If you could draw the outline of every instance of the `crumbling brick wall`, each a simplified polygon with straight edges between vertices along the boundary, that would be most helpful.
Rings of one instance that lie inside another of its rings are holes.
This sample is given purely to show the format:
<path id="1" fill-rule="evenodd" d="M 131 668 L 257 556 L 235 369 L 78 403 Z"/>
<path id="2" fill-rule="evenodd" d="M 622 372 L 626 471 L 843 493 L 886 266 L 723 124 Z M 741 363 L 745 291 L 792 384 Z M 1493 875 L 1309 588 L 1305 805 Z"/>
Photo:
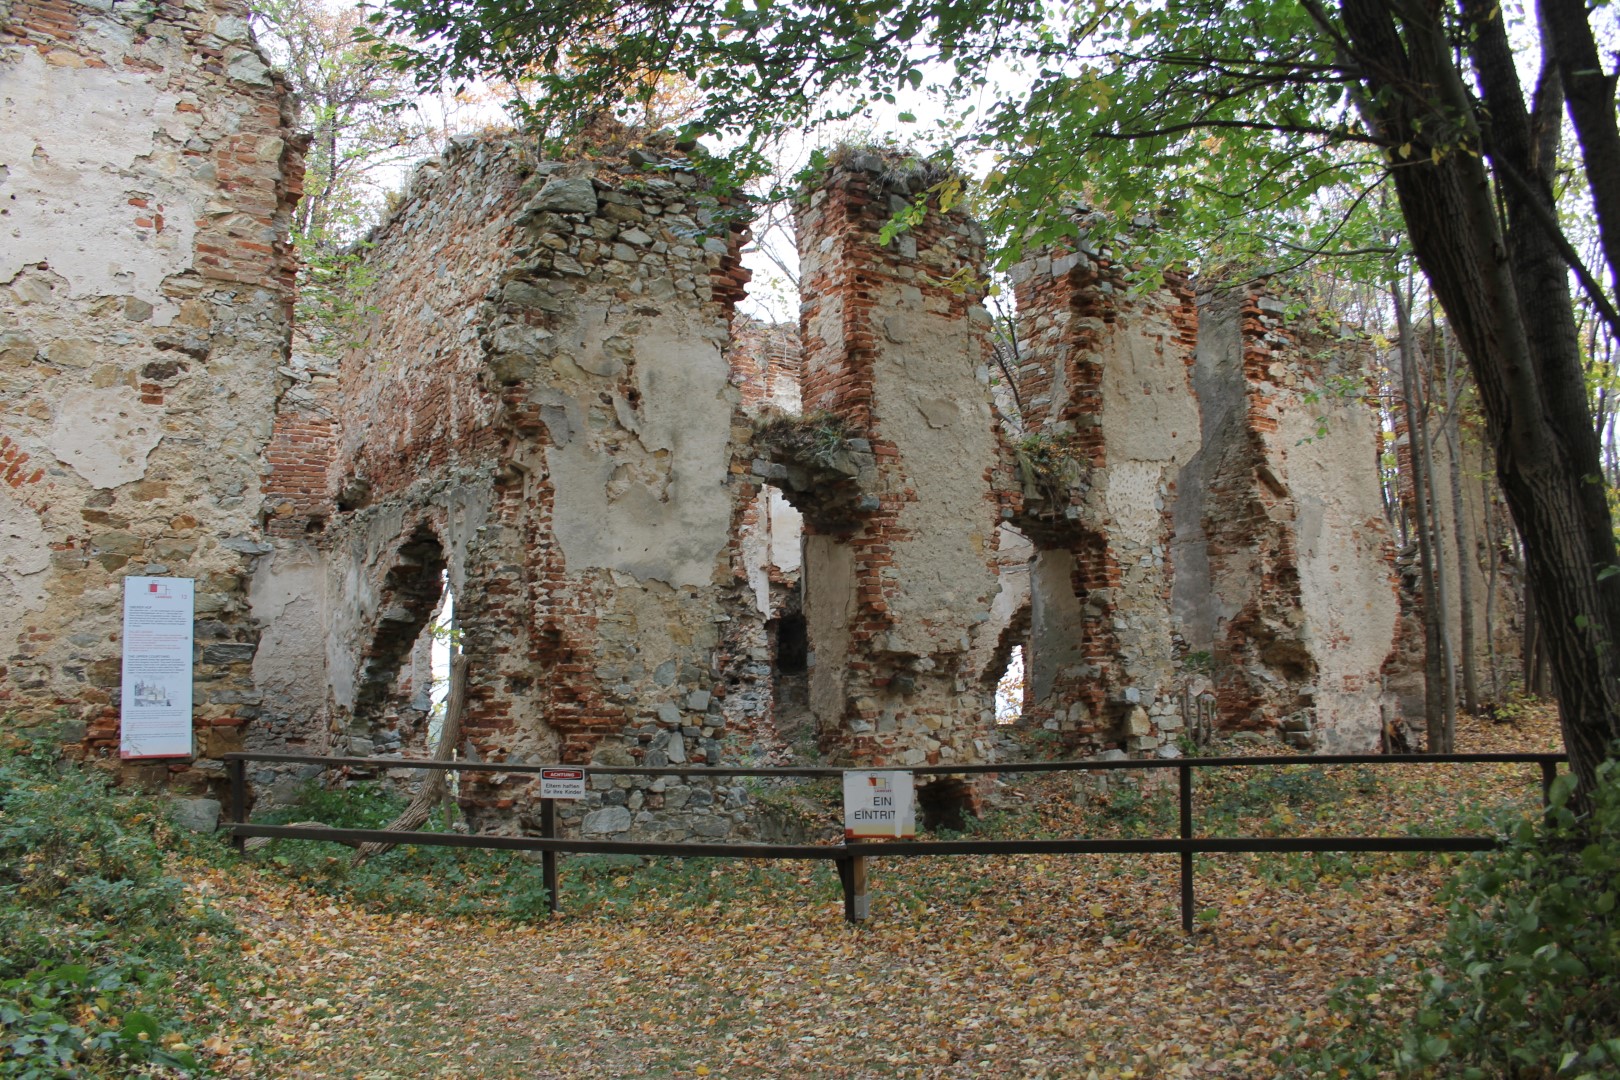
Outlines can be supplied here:
<path id="1" fill-rule="evenodd" d="M 746 278 L 735 257 L 742 235 L 676 156 L 647 171 L 624 159 L 573 166 L 535 160 L 517 141 L 464 139 L 415 175 L 408 197 L 372 237 L 368 331 L 342 363 L 344 416 L 330 475 L 339 508 L 319 544 L 329 565 L 326 604 L 335 629 L 327 661 L 340 721 L 360 736 L 368 735 L 429 610 L 440 565 L 455 596 L 460 645 L 468 660 L 466 751 L 493 760 L 669 764 L 718 763 L 745 717 L 728 717 L 725 701 L 762 658 L 762 615 L 752 604 L 736 540 L 739 521 L 755 494 L 743 454 L 751 432 L 726 350 L 732 308 Z M 732 834 L 742 798 L 727 783 L 653 784 L 626 779 L 601 785 L 564 820 L 590 834 L 685 837 Z M 464 782 L 462 803 L 474 818 L 516 824 L 536 810 L 527 778 Z M 448 271 L 425 274 L 424 260 Z"/>
<path id="2" fill-rule="evenodd" d="M 241 727 L 257 719 L 260 697 L 249 672 L 259 632 L 249 616 L 248 578 L 254 559 L 267 550 L 259 534 L 262 457 L 277 396 L 286 386 L 293 257 L 286 238 L 290 210 L 300 191 L 302 164 L 284 88 L 250 38 L 245 5 L 229 0 L 125 6 L 54 0 L 19 0 L 0 9 L 0 190 L 8 205 L 0 245 L 0 365 L 5 372 L 0 526 L 0 706 L 27 722 L 67 711 L 66 734 L 94 756 L 117 754 L 122 578 L 132 573 L 196 578 L 195 762 L 139 767 L 140 778 L 199 791 L 222 774 L 214 754 L 241 747 Z"/>

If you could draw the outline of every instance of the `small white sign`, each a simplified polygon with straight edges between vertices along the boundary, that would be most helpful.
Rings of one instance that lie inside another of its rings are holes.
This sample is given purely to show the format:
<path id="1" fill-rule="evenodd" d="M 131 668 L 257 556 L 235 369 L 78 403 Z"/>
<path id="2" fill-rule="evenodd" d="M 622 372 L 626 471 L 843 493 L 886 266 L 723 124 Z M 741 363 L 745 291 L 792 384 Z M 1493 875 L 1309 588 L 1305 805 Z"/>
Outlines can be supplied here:
<path id="1" fill-rule="evenodd" d="M 542 770 L 540 774 L 540 794 L 542 798 L 572 800 L 584 799 L 586 792 L 586 772 L 582 769 L 555 768 Z"/>
<path id="2" fill-rule="evenodd" d="M 904 839 L 916 836 L 914 775 L 906 771 L 849 771 L 844 774 L 844 808 L 846 840 L 869 839 Z"/>
<path id="3" fill-rule="evenodd" d="M 120 757 L 126 759 L 191 757 L 193 750 L 192 715 L 194 582 L 190 579 L 131 576 L 124 579 L 124 604 Z"/>

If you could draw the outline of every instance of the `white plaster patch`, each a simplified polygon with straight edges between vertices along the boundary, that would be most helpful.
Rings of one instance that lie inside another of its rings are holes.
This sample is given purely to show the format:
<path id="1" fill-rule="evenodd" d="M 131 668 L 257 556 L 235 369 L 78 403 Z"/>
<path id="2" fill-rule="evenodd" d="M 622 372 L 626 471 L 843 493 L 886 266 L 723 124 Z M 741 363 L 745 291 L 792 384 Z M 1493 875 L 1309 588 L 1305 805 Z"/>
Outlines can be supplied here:
<path id="1" fill-rule="evenodd" d="M 1163 320 L 1139 325 L 1140 320 L 1116 329 L 1106 337 L 1102 356 L 1104 408 L 1102 422 L 1110 467 L 1122 460 L 1183 462 L 1198 450 L 1200 418 L 1185 364 L 1149 331 L 1170 332 Z"/>
<path id="2" fill-rule="evenodd" d="M 85 391 L 60 404 L 48 446 L 54 455 L 96 488 L 113 488 L 141 478 L 145 473 L 147 457 L 163 438 L 161 423 L 163 409 L 142 404 L 136 391 L 123 385 Z"/>
<path id="3" fill-rule="evenodd" d="M 42 609 L 46 603 L 45 582 L 50 564 L 47 534 L 37 513 L 32 508 L 17 500 L 4 488 L 0 486 L 0 639 L 10 641 L 14 639 L 28 613 Z"/>
<path id="4" fill-rule="evenodd" d="M 159 91 L 150 74 L 103 68 L 49 66 L 34 50 L 27 50 L 0 66 L 0 193 L 9 210 L 0 229 L 0 281 L 10 280 L 26 265 L 44 263 L 68 281 L 74 296 L 131 295 L 155 304 L 162 302 L 161 281 L 191 265 L 197 212 L 180 181 L 178 159 L 161 151 L 161 135 L 181 144 L 189 139 L 198 114 L 177 112 L 178 96 Z M 145 207 L 131 205 L 132 198 L 147 202 Z M 155 226 L 160 207 L 164 225 Z M 153 222 L 143 228 L 136 219 Z"/>
<path id="5" fill-rule="evenodd" d="M 732 403 L 727 395 L 729 369 L 717 345 L 699 338 L 681 320 L 665 317 L 648 324 L 632 341 L 642 405 L 635 429 L 642 465 L 669 478 L 664 491 L 655 491 L 629 470 L 615 497 L 606 497 L 616 469 L 631 462 L 625 452 L 607 453 L 593 441 L 578 439 L 563 447 L 547 447 L 547 461 L 555 486 L 555 532 L 572 573 L 594 567 L 625 571 L 642 581 L 657 580 L 673 585 L 705 586 L 712 581 L 717 561 L 729 540 L 731 493 L 726 484 Z M 583 413 L 589 402 L 577 401 L 572 405 Z"/>
<path id="6" fill-rule="evenodd" d="M 1102 473 L 1105 483 L 1105 504 L 1112 523 L 1111 537 L 1133 540 L 1141 544 L 1151 544 L 1157 541 L 1161 528 L 1162 514 L 1157 504 L 1162 468 L 1160 462 L 1120 460 L 1111 462 Z"/>
<path id="7" fill-rule="evenodd" d="M 1358 400 L 1327 405 L 1327 431 L 1318 432 L 1315 409 L 1301 405 L 1283 410 L 1274 446 L 1282 448 L 1288 483 L 1295 496 L 1300 604 L 1304 617 L 1304 636 L 1318 665 L 1317 720 L 1318 748 L 1326 752 L 1363 751 L 1377 745 L 1381 704 L 1385 699 L 1380 672 L 1394 641 L 1399 612 L 1389 565 L 1384 556 L 1383 506 L 1373 462 L 1376 444 L 1372 415 Z M 1359 459 L 1367 463 L 1365 470 L 1347 466 Z"/>
<path id="8" fill-rule="evenodd" d="M 311 546 L 299 545 L 277 549 L 272 558 L 259 560 L 248 594 L 254 620 L 265 627 L 253 663 L 254 683 L 278 712 L 305 718 L 319 714 L 326 707 L 325 648 L 325 571 L 318 552 Z"/>
<path id="9" fill-rule="evenodd" d="M 798 573 L 801 565 L 802 551 L 803 519 L 801 514 L 776 488 L 769 488 L 770 502 L 771 543 L 770 557 L 773 564 L 786 574 Z"/>
<path id="10" fill-rule="evenodd" d="M 987 611 L 998 586 L 989 561 L 996 525 L 983 472 L 963 464 L 992 460 L 995 454 L 988 389 L 977 381 L 974 370 L 981 355 L 975 321 L 917 309 L 920 297 L 886 296 L 873 313 L 887 340 L 872 365 L 879 430 L 902 450 L 906 481 L 918 497 L 903 504 L 898 524 L 906 538 L 894 541 L 894 574 L 901 587 L 890 603 L 896 620 L 889 634 L 890 649 L 919 656 L 963 651 L 972 629 Z"/>

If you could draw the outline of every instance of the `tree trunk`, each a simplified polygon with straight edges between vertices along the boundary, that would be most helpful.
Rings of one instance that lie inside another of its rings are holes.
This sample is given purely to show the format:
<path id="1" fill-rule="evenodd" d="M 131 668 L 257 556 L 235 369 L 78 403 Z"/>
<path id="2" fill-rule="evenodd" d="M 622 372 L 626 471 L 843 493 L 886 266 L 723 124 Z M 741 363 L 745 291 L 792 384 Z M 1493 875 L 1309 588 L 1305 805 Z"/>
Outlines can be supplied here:
<path id="1" fill-rule="evenodd" d="M 457 652 L 451 657 L 450 684 L 444 721 L 431 761 L 449 761 L 453 759 L 455 748 L 460 739 L 461 725 L 466 703 L 466 656 Z M 446 795 L 448 788 L 448 770 L 424 770 L 416 794 L 396 819 L 385 828 L 392 831 L 409 831 L 417 829 L 427 822 L 433 809 Z M 367 842 L 359 846 L 354 859 L 355 864 L 393 849 L 395 843 Z"/>
<path id="2" fill-rule="evenodd" d="M 1415 253 L 1470 363 L 1480 394 L 1503 491 L 1523 539 L 1528 583 L 1536 593 L 1560 702 L 1564 742 L 1583 787 L 1595 782 L 1595 770 L 1620 732 L 1620 648 L 1611 647 L 1620 618 L 1620 580 L 1598 583 L 1597 570 L 1616 561 L 1615 545 L 1602 484 L 1598 444 L 1587 409 L 1565 267 L 1529 224 L 1508 198 L 1512 237 L 1504 238 L 1484 162 L 1468 149 L 1483 146 L 1468 88 L 1452 60 L 1452 42 L 1438 5 L 1405 5 L 1400 29 L 1385 0 L 1339 0 L 1353 65 L 1387 146 L 1411 146 L 1411 156 L 1391 173 Z M 1500 17 L 1476 23 L 1475 53 L 1492 118 L 1491 156 L 1528 152 L 1528 123 L 1523 99 L 1505 91 L 1517 84 Z M 1491 6 L 1464 0 L 1464 12 Z"/>
<path id="3" fill-rule="evenodd" d="M 1423 426 L 1420 381 L 1417 376 L 1417 351 L 1406 302 L 1398 283 L 1391 282 L 1390 291 L 1396 314 L 1403 395 L 1414 496 L 1415 531 L 1418 543 L 1425 643 L 1425 710 L 1426 752 L 1433 753 L 1453 752 L 1448 733 L 1455 725 L 1450 724 L 1449 680 L 1444 625 L 1444 599 L 1439 587 L 1440 575 L 1436 557 L 1429 481 L 1433 465 L 1425 451 L 1427 439 Z"/>
<path id="4" fill-rule="evenodd" d="M 1484 620 L 1486 631 L 1486 653 L 1492 703 L 1499 702 L 1501 695 L 1499 663 L 1495 648 L 1496 636 L 1495 610 L 1501 562 L 1501 551 L 1495 529 L 1495 517 L 1488 475 L 1482 474 L 1480 478 L 1482 505 L 1485 509 L 1482 521 L 1487 561 Z"/>
<path id="5" fill-rule="evenodd" d="M 1474 615 L 1473 576 L 1478 567 L 1470 521 L 1465 502 L 1461 460 L 1463 449 L 1460 426 L 1460 411 L 1455 384 L 1455 364 L 1452 350 L 1442 340 L 1441 347 L 1445 360 L 1444 366 L 1447 410 L 1442 426 L 1448 449 L 1454 535 L 1457 558 L 1456 584 L 1459 606 L 1458 653 L 1454 670 L 1460 675 L 1463 709 L 1471 715 L 1478 711 L 1480 699 L 1476 670 L 1477 664 Z"/>
<path id="6" fill-rule="evenodd" d="M 1589 18 L 1586 0 L 1540 0 L 1540 20 L 1545 32 L 1544 47 L 1549 49 L 1557 66 L 1567 106 L 1581 150 L 1604 256 L 1608 262 L 1616 291 L 1620 293 L 1620 127 L 1616 118 L 1616 78 L 1605 72 Z"/>

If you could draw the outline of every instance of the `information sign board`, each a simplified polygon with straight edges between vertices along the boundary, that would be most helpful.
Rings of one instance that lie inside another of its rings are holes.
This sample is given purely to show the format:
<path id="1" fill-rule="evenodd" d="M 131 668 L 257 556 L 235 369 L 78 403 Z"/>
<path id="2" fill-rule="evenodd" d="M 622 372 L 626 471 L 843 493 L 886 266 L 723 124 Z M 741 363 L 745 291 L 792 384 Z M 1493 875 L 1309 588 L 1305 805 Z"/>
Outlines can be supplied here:
<path id="1" fill-rule="evenodd" d="M 190 579 L 133 576 L 124 578 L 124 599 L 120 757 L 126 759 L 191 757 L 193 750 L 192 711 L 194 582 Z"/>
<path id="2" fill-rule="evenodd" d="M 586 792 L 586 774 L 584 769 L 554 768 L 540 771 L 540 793 L 542 798 L 573 800 L 584 799 Z"/>
<path id="3" fill-rule="evenodd" d="M 906 771 L 849 771 L 844 773 L 844 800 L 845 836 L 847 840 L 913 838 L 916 832 L 914 775 Z"/>

